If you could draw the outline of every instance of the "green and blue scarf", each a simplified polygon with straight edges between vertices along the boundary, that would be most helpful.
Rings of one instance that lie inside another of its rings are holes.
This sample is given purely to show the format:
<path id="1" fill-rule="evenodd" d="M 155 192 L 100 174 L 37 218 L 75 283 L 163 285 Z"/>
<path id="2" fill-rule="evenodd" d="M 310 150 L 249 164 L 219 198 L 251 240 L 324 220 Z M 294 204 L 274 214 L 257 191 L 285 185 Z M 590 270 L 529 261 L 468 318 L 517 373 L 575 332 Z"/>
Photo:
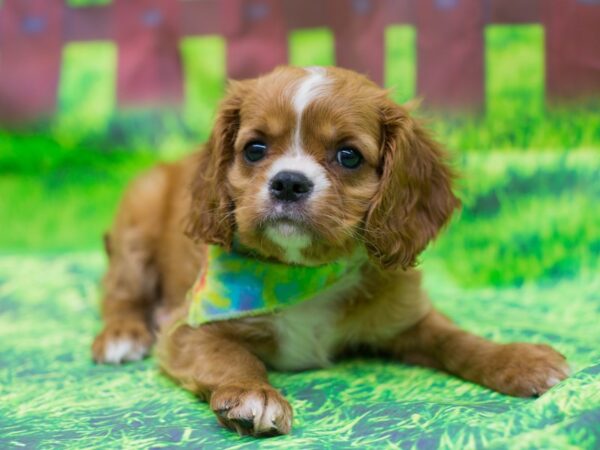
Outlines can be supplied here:
<path id="1" fill-rule="evenodd" d="M 346 258 L 324 265 L 313 267 L 286 264 L 262 259 L 234 248 L 231 252 L 217 246 L 209 246 L 207 262 L 188 295 L 190 306 L 187 323 L 193 327 L 209 322 L 232 319 L 269 313 L 303 302 L 328 289 L 345 276 L 356 270 L 357 264 Z"/>

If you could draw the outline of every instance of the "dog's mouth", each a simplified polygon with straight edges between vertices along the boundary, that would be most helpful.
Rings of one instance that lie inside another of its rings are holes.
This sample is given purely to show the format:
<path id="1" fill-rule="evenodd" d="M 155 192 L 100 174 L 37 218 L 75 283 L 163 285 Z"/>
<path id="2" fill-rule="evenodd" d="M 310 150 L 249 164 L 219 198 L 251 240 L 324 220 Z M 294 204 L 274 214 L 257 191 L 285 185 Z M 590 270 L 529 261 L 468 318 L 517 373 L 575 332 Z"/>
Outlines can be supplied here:
<path id="1" fill-rule="evenodd" d="M 276 205 L 264 213 L 261 223 L 264 228 L 273 227 L 282 228 L 282 230 L 290 230 L 293 228 L 307 232 L 310 227 L 310 221 L 308 215 L 302 208 L 292 207 L 288 207 L 280 205 Z"/>
<path id="2" fill-rule="evenodd" d="M 263 218 L 261 225 L 262 230 L 270 237 L 276 236 L 278 241 L 285 239 L 296 239 L 301 237 L 309 239 L 313 234 L 309 219 L 306 215 L 306 213 L 295 208 L 285 208 L 277 207 L 269 211 Z"/>
<path id="3" fill-rule="evenodd" d="M 267 229 L 269 234 L 275 233 L 280 236 L 284 238 L 291 238 L 297 236 L 304 236 L 308 234 L 308 230 L 304 224 L 297 221 L 283 218 L 280 219 L 270 220 L 265 228 Z"/>

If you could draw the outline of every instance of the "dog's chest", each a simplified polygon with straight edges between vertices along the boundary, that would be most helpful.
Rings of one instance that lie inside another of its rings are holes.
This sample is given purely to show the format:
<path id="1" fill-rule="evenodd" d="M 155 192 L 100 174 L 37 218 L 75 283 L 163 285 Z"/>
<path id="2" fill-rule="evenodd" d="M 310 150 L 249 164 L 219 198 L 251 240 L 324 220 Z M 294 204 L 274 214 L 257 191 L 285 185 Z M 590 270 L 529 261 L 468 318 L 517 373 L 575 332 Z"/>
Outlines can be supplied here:
<path id="1" fill-rule="evenodd" d="M 274 327 L 276 332 L 277 350 L 268 363 L 278 370 L 298 370 L 329 366 L 337 341 L 337 325 L 340 315 L 337 299 L 330 297 L 312 300 L 290 308 L 275 315 L 274 320 Z"/>
<path id="2" fill-rule="evenodd" d="M 332 289 L 300 304 L 288 308 L 273 315 L 272 319 L 276 336 L 277 352 L 266 361 L 277 370 L 299 370 L 313 368 L 325 367 L 331 364 L 331 360 L 344 338 L 340 325 L 341 320 L 344 310 L 344 302 L 350 290 L 354 288 L 359 281 L 357 276 L 344 282 Z"/>

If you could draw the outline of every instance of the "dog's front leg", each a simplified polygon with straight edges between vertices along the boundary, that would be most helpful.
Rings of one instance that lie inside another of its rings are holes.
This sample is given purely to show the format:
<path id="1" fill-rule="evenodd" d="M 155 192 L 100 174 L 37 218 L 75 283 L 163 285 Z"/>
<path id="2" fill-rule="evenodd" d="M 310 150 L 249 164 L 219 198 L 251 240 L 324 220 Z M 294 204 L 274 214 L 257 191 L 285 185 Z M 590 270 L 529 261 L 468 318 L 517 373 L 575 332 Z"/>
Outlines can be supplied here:
<path id="1" fill-rule="evenodd" d="M 292 408 L 282 395 L 269 384 L 266 368 L 260 359 L 255 356 L 244 343 L 220 331 L 218 325 L 210 324 L 195 328 L 185 325 L 166 331 L 159 337 L 158 354 L 162 369 L 187 389 L 193 392 L 209 403 L 211 408 L 221 423 L 242 435 L 250 434 L 258 436 L 264 436 L 290 433 L 292 418 Z"/>
<path id="2" fill-rule="evenodd" d="M 541 344 L 518 343 L 502 344 L 494 343 L 460 329 L 439 312 L 432 310 L 426 317 L 413 327 L 394 338 L 390 349 L 397 356 L 408 362 L 413 362 L 438 368 L 468 380 L 505 394 L 524 397 L 540 395 L 568 376 L 569 369 L 564 357 L 549 346 Z"/>

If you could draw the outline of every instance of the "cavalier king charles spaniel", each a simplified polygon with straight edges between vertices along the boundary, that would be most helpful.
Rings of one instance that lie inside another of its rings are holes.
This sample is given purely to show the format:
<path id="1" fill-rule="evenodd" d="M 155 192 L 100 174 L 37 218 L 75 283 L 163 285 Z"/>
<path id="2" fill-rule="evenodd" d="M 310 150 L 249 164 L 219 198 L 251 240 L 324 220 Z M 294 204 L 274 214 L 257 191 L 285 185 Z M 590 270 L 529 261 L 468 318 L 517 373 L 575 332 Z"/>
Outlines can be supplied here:
<path id="1" fill-rule="evenodd" d="M 181 161 L 158 166 L 134 181 L 126 192 L 106 242 L 110 264 L 104 280 L 103 328 L 92 346 L 96 362 L 116 364 L 143 358 L 157 340 L 157 355 L 162 369 L 182 386 L 207 401 L 221 423 L 239 433 L 259 436 L 290 433 L 293 408 L 269 382 L 266 369 L 302 370 L 327 366 L 343 355 L 371 353 L 439 369 L 507 395 L 533 396 L 542 394 L 568 375 L 565 358 L 547 345 L 522 343 L 496 344 L 462 330 L 434 308 L 421 285 L 421 274 L 414 268 L 416 258 L 444 226 L 460 203 L 452 189 L 454 176 L 442 148 L 406 109 L 390 100 L 387 92 L 357 73 L 339 68 L 281 68 L 255 79 L 231 83 L 218 110 L 212 134 L 203 150 Z M 190 293 L 199 274 L 203 273 L 199 293 L 209 284 L 218 285 L 214 304 L 206 304 L 201 321 L 189 321 L 194 297 Z M 259 284 L 254 300 L 277 296 L 276 303 L 245 312 L 247 282 L 255 286 Z M 213 250 L 229 260 L 222 264 L 218 275 L 211 273 Z M 238 302 L 242 312 L 233 310 L 211 318 L 210 311 Z M 260 286 L 259 272 L 267 277 L 269 285 Z M 310 282 L 293 279 L 301 270 Z"/>

